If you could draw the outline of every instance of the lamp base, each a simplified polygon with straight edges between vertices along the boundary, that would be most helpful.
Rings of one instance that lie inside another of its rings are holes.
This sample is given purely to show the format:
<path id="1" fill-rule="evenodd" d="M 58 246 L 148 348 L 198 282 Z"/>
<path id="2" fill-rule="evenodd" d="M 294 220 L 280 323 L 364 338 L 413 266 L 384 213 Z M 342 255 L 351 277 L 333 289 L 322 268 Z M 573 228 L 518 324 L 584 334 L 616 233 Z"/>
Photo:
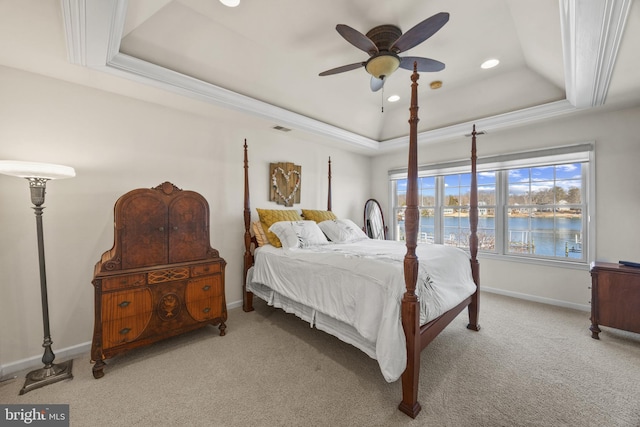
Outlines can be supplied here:
<path id="1" fill-rule="evenodd" d="M 50 368 L 45 367 L 29 372 L 26 376 L 25 383 L 19 394 L 22 395 L 32 390 L 63 380 L 73 378 L 72 369 L 73 359 L 59 364 L 52 364 Z"/>

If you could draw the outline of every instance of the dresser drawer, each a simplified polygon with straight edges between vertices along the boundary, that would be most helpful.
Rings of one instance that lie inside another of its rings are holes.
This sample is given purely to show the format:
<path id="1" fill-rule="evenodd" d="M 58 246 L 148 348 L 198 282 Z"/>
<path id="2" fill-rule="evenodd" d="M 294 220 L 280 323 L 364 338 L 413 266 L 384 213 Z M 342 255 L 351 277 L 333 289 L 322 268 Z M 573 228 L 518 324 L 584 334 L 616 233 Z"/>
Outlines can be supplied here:
<path id="1" fill-rule="evenodd" d="M 152 295 L 149 289 L 138 289 L 134 290 L 106 293 L 102 295 L 102 319 L 104 322 L 130 317 L 140 313 L 152 313 Z"/>
<path id="2" fill-rule="evenodd" d="M 132 275 L 121 276 L 106 278 L 102 278 L 102 289 L 105 291 L 124 289 L 143 286 L 146 284 L 146 274 L 134 274 Z"/>
<path id="3" fill-rule="evenodd" d="M 221 272 L 221 263 L 214 263 L 210 264 L 206 264 L 193 266 L 191 268 L 191 273 L 192 277 L 194 277 L 211 274 Z"/>
<path id="4" fill-rule="evenodd" d="M 210 320 L 222 316 L 223 308 L 225 305 L 224 290 L 221 275 L 212 275 L 214 276 L 203 277 L 189 280 L 185 290 L 185 302 L 187 310 L 193 319 L 199 322 Z"/>
<path id="5" fill-rule="evenodd" d="M 139 337 L 146 328 L 151 319 L 152 313 L 148 312 L 115 320 L 104 322 L 103 327 L 103 348 L 108 348 L 113 347 L 134 341 Z"/>

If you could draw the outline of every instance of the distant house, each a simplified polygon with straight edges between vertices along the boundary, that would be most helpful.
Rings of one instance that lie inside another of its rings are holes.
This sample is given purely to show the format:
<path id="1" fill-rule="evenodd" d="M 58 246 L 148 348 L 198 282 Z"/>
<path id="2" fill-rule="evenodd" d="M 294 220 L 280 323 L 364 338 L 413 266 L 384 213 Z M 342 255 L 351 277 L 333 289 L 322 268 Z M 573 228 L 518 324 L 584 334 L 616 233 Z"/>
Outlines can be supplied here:
<path id="1" fill-rule="evenodd" d="M 565 206 L 569 203 L 565 200 L 560 200 L 558 203 L 557 211 L 560 212 L 564 212 L 572 210 L 567 206 Z"/>

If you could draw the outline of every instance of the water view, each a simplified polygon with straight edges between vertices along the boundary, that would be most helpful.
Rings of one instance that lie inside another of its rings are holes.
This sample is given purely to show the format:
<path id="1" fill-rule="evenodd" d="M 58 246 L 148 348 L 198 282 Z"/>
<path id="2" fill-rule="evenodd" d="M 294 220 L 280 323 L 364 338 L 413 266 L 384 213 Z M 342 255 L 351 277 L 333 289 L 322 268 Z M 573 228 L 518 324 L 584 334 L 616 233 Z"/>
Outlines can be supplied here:
<path id="1" fill-rule="evenodd" d="M 508 253 L 525 253 L 543 256 L 572 258 L 577 259 L 582 259 L 582 220 L 579 216 L 567 217 L 549 215 L 551 216 L 510 217 L 507 237 Z M 469 228 L 468 217 L 444 216 L 444 228 L 443 243 L 468 249 Z M 478 231 L 479 247 L 481 251 L 495 251 L 495 217 L 486 216 L 478 218 Z M 434 243 L 434 216 L 421 216 L 418 241 Z M 397 231 L 396 236 L 400 236 L 400 240 L 404 240 L 404 221 L 400 220 L 397 224 Z"/>

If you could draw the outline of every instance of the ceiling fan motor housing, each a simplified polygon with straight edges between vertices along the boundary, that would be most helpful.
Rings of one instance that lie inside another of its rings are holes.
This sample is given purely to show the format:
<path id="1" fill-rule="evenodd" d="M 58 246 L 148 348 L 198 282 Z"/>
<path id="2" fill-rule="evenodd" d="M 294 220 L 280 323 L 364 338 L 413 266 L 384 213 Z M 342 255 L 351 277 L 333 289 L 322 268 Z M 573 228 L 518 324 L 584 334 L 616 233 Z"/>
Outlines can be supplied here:
<path id="1" fill-rule="evenodd" d="M 381 25 L 375 27 L 369 31 L 366 35 L 376 46 L 380 52 L 388 51 L 395 41 L 402 35 L 402 31 L 397 26 L 393 25 Z"/>

